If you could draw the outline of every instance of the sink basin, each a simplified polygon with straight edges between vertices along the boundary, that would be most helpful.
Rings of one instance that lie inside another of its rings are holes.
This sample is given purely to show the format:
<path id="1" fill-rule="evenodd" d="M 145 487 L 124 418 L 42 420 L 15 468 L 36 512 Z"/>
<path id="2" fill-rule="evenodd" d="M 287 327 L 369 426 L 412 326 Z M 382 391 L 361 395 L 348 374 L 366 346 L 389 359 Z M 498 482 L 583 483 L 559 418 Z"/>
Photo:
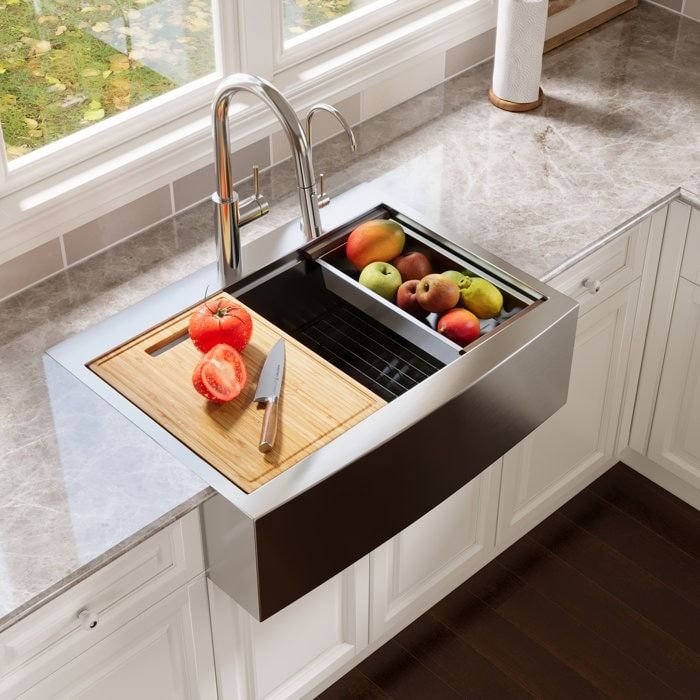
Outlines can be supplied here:
<path id="1" fill-rule="evenodd" d="M 576 303 L 474 245 L 457 246 L 420 215 L 365 185 L 337 198 L 324 212 L 324 236 L 303 245 L 296 222 L 244 248 L 244 269 L 251 271 L 226 291 L 388 403 L 253 492 L 247 494 L 86 367 L 93 360 L 199 301 L 206 286 L 215 289 L 213 265 L 48 351 L 56 359 L 214 487 L 219 493 L 204 504 L 203 513 L 209 577 L 259 620 L 263 620 L 324 582 L 412 523 L 479 474 L 561 407 L 566 402 L 577 314 Z M 421 322 L 358 284 L 356 271 L 348 265 L 343 251 L 348 234 L 362 221 L 381 218 L 397 221 L 407 232 L 406 249 L 423 251 L 438 269 L 466 269 L 497 284 L 504 296 L 504 311 L 497 319 L 483 321 L 481 337 L 463 348 L 435 332 L 435 316 Z"/>
<path id="2" fill-rule="evenodd" d="M 359 273 L 350 263 L 345 254 L 345 245 L 350 232 L 363 221 L 385 219 L 399 222 L 406 232 L 405 250 L 418 251 L 427 256 L 435 270 L 467 269 L 472 275 L 488 279 L 499 287 L 504 297 L 504 310 L 498 318 L 481 321 L 481 340 L 544 299 L 542 294 L 465 251 L 460 251 L 409 217 L 383 204 L 367 212 L 324 236 L 321 240 L 303 248 L 300 259 L 273 276 L 235 292 L 240 300 L 337 367 L 388 401 L 392 401 L 462 355 L 467 350 L 435 331 L 439 314 L 430 314 L 425 321 L 419 320 L 359 284 Z"/>

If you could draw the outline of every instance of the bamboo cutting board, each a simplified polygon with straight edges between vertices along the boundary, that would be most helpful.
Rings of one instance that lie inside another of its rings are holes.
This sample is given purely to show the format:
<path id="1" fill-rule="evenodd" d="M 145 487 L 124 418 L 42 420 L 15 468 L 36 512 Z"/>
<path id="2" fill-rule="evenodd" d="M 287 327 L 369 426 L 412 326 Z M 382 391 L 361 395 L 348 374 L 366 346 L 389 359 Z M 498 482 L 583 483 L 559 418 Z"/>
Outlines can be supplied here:
<path id="1" fill-rule="evenodd" d="M 344 432 L 385 404 L 382 399 L 337 369 L 250 309 L 253 322 L 253 336 L 243 353 L 248 373 L 248 383 L 243 392 L 233 401 L 223 405 L 212 404 L 198 394 L 191 384 L 192 372 L 201 355 L 188 338 L 189 309 L 177 317 L 113 350 L 90 364 L 90 369 L 244 491 L 250 493 Z M 277 438 L 273 450 L 264 456 L 258 449 L 264 411 L 252 400 L 265 357 L 280 336 L 285 339 L 286 359 L 284 380 L 279 410 Z M 234 299 L 224 293 L 215 298 Z"/>

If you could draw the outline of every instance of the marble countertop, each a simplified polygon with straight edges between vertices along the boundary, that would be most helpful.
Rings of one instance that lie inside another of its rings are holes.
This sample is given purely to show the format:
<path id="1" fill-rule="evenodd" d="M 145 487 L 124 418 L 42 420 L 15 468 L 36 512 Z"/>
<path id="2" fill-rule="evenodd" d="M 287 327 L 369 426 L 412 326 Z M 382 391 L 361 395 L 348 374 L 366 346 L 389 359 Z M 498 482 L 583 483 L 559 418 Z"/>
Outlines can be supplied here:
<path id="1" fill-rule="evenodd" d="M 543 280 L 628 219 L 680 187 L 700 193 L 700 25 L 647 4 L 544 56 L 544 106 L 532 113 L 512 114 L 494 109 L 485 98 L 492 66 L 489 62 L 362 124 L 357 130 L 359 153 L 351 154 L 340 136 L 314 148 L 318 171 L 328 173 L 327 189 L 332 193 L 369 181 L 443 225 L 457 243 L 471 240 Z M 205 202 L 0 304 L 0 594 L 0 631 L 209 497 L 209 487 L 43 353 L 47 348 L 214 260 L 212 210 Z M 273 213 L 243 230 L 248 241 L 297 216 L 292 168 L 285 162 L 266 175 Z"/>

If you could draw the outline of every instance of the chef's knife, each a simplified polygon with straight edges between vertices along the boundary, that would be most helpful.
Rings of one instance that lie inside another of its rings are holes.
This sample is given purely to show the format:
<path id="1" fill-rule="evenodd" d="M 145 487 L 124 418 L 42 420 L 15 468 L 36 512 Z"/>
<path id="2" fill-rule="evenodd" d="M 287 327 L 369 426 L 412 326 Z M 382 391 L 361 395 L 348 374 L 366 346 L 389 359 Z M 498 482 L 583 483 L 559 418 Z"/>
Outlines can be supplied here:
<path id="1" fill-rule="evenodd" d="M 261 452 L 266 453 L 272 450 L 275 440 L 277 429 L 277 418 L 279 397 L 281 393 L 285 363 L 285 351 L 284 340 L 280 338 L 271 349 L 262 368 L 255 395 L 255 402 L 265 403 L 265 410 L 259 446 Z"/>

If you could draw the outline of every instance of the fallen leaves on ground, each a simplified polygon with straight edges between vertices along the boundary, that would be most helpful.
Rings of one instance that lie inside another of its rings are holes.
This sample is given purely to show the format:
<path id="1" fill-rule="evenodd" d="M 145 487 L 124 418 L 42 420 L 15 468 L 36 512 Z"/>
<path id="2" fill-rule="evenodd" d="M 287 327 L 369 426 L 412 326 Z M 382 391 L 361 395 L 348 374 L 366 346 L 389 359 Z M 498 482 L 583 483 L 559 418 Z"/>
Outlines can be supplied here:
<path id="1" fill-rule="evenodd" d="M 40 146 L 144 102 L 211 72 L 215 68 L 212 29 L 212 0 L 0 0 L 0 120 L 3 126 L 7 153 L 10 158 L 20 157 Z"/>
<path id="2" fill-rule="evenodd" d="M 123 54 L 115 54 L 109 58 L 110 70 L 115 73 L 119 73 L 128 71 L 130 67 L 130 62 L 128 57 Z"/>
<path id="3" fill-rule="evenodd" d="M 96 100 L 94 100 L 89 103 L 88 108 L 89 109 L 84 112 L 83 117 L 87 122 L 94 122 L 99 121 L 105 117 L 105 111 L 100 102 Z"/>

